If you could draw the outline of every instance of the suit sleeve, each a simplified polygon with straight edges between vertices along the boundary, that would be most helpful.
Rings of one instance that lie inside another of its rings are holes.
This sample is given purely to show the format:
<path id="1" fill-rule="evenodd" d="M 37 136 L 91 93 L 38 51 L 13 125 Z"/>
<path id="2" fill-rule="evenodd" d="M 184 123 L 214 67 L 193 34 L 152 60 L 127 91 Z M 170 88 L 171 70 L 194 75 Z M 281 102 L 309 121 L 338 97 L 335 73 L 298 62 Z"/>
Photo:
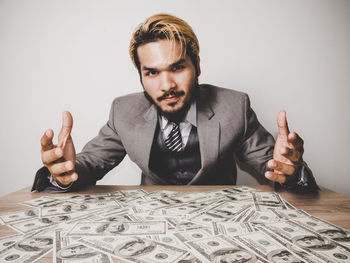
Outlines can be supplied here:
<path id="1" fill-rule="evenodd" d="M 116 166 L 122 161 L 126 154 L 124 147 L 116 129 L 116 125 L 114 115 L 116 112 L 116 101 L 114 101 L 112 105 L 108 121 L 100 130 L 97 136 L 87 143 L 79 154 L 76 155 L 76 162 L 75 169 L 78 174 L 78 180 L 73 183 L 70 188 L 65 191 L 74 191 L 89 185 L 95 185 L 97 180 L 102 179 L 104 175 Z M 32 190 L 43 191 L 53 186 L 48 181 L 49 174 L 47 169 L 44 167 L 37 172 L 34 182 Z"/>
<path id="2" fill-rule="evenodd" d="M 238 148 L 235 153 L 239 161 L 253 169 L 257 173 L 264 178 L 264 173 L 268 170 L 267 163 L 268 160 L 272 159 L 274 146 L 275 141 L 271 134 L 260 124 L 255 113 L 251 107 L 249 97 L 245 93 L 244 112 L 244 119 L 245 123 L 244 132 Z"/>

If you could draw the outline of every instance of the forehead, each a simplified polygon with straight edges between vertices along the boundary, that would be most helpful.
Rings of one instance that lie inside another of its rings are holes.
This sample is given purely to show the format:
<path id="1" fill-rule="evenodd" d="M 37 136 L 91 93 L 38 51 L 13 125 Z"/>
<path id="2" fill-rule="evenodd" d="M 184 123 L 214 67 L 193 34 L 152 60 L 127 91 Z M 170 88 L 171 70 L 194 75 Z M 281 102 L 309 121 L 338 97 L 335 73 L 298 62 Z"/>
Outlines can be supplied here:
<path id="1" fill-rule="evenodd" d="M 185 58 L 181 49 L 181 45 L 176 41 L 172 42 L 168 40 L 160 40 L 141 45 L 137 49 L 138 58 L 140 62 L 141 67 L 146 66 L 146 67 L 155 68 L 159 67 L 168 66 L 174 63 L 182 58 L 188 59 L 188 57 Z"/>

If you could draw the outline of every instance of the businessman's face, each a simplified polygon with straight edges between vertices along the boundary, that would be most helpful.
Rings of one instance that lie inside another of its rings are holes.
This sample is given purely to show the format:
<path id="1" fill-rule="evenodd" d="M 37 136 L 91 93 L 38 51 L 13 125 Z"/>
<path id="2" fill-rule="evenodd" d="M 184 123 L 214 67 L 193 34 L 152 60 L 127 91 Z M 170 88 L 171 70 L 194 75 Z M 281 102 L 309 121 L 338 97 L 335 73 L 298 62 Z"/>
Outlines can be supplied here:
<path id="1" fill-rule="evenodd" d="M 140 68 L 141 78 L 144 89 L 161 111 L 166 115 L 171 116 L 181 112 L 181 110 L 186 109 L 190 101 L 193 89 L 196 83 L 196 70 L 189 56 L 183 57 L 181 54 L 180 45 L 176 42 L 174 46 L 167 40 L 160 40 L 158 41 L 145 44 L 138 47 L 137 52 L 140 63 Z M 198 64 L 198 76 L 200 72 Z"/>

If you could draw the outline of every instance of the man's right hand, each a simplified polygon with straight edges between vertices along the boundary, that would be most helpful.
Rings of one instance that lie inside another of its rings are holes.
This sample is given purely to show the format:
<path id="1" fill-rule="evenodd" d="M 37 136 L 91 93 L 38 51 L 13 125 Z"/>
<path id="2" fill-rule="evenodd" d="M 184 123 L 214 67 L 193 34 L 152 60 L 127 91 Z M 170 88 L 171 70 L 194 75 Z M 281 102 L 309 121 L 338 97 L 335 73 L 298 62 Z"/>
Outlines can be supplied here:
<path id="1" fill-rule="evenodd" d="M 73 119 L 71 114 L 66 110 L 63 114 L 63 118 L 62 127 L 60 132 L 58 136 L 58 144 L 56 145 L 53 144 L 52 140 L 54 136 L 53 130 L 49 129 L 44 134 L 41 139 L 41 156 L 44 166 L 48 168 L 53 178 L 60 186 L 65 187 L 69 185 L 78 179 L 78 175 L 75 171 L 75 165 L 76 155 L 74 145 L 71 136 L 71 132 L 73 124 Z"/>

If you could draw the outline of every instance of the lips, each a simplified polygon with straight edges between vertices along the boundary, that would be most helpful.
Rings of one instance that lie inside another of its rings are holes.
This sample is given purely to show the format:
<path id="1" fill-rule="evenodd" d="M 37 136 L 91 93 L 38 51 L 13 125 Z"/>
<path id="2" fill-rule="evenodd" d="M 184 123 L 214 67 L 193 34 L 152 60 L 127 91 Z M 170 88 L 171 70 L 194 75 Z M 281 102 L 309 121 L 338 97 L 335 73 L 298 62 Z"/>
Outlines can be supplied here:
<path id="1" fill-rule="evenodd" d="M 180 96 L 173 95 L 171 96 L 166 97 L 163 99 L 167 102 L 175 102 L 179 97 Z"/>
<path id="2" fill-rule="evenodd" d="M 182 91 L 174 92 L 176 91 L 172 91 L 168 93 L 167 93 L 162 96 L 156 99 L 159 101 L 159 102 L 163 100 L 170 103 L 176 102 L 181 96 L 185 95 L 186 94 Z"/>

